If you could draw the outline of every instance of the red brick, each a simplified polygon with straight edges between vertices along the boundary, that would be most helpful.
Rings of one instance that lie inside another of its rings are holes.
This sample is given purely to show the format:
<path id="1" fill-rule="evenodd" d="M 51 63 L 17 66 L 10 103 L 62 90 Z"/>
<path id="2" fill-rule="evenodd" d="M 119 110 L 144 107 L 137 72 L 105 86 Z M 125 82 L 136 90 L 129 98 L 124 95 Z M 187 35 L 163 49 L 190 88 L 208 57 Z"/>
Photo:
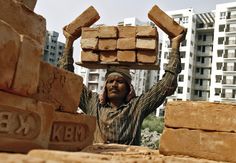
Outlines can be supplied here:
<path id="1" fill-rule="evenodd" d="M 96 53 L 92 51 L 81 51 L 81 61 L 84 62 L 98 62 L 99 60 L 99 55 Z"/>
<path id="2" fill-rule="evenodd" d="M 0 65 L 0 72 L 1 76 L 0 81 L 0 88 L 6 90 L 10 89 L 11 86 L 13 81 L 15 72 L 16 66 L 18 60 L 20 45 L 20 35 L 8 24 L 3 21 L 0 20 Z"/>
<path id="3" fill-rule="evenodd" d="M 39 42 L 39 44 L 43 47 L 45 42 L 46 24 L 46 20 L 41 16 L 36 14 L 31 10 L 20 3 L 16 3 L 15 1 L 9 0 L 11 1 L 6 1 L 2 0 L 1 2 L 0 0 L 0 19 L 1 19 L 9 24 L 20 34 L 26 35 Z"/>
<path id="4" fill-rule="evenodd" d="M 236 124 L 235 120 L 236 114 L 236 105 L 230 104 L 217 103 L 205 102 L 196 102 L 190 101 L 192 102 L 186 101 L 187 102 L 180 101 L 182 102 L 168 102 L 166 109 L 165 116 L 165 125 L 170 127 L 177 128 L 186 128 L 197 129 L 208 130 L 217 131 L 236 132 Z"/>
<path id="5" fill-rule="evenodd" d="M 184 28 L 178 24 L 178 23 L 174 21 L 174 19 L 169 16 L 164 12 L 156 5 L 155 4 L 149 12 L 148 15 L 149 19 L 150 19 L 159 27 L 168 35 L 172 38 L 177 36 L 183 32 L 184 30 Z"/>
<path id="6" fill-rule="evenodd" d="M 119 62 L 136 62 L 136 52 L 134 51 L 126 51 L 128 50 L 124 51 L 120 51 L 120 49 L 117 53 L 117 58 Z"/>
<path id="7" fill-rule="evenodd" d="M 52 103 L 56 106 L 58 110 L 66 112 L 74 113 L 76 112 L 79 105 L 81 92 L 82 92 L 83 85 L 83 81 L 82 77 L 70 72 L 63 69 L 60 69 L 49 64 L 45 62 L 41 62 L 40 65 L 40 74 L 39 81 L 38 92 L 31 96 L 39 100 L 47 102 Z"/>
<path id="8" fill-rule="evenodd" d="M 138 50 L 137 53 L 137 62 L 144 63 L 156 63 L 157 61 L 157 53 L 156 51 L 146 50 Z"/>
<path id="9" fill-rule="evenodd" d="M 117 27 L 113 26 L 102 26 L 98 28 L 99 36 L 99 38 L 117 38 Z"/>
<path id="10" fill-rule="evenodd" d="M 236 133 L 220 132 L 209 132 L 200 130 L 178 129 L 165 128 L 160 140 L 160 153 L 166 155 L 185 155 L 200 158 L 211 159 L 209 160 L 223 161 L 236 162 L 236 157 L 235 153 L 236 149 Z"/>
<path id="11" fill-rule="evenodd" d="M 27 7 L 32 10 L 34 10 L 35 6 L 37 2 L 37 0 L 15 0 L 19 2 L 20 2 Z"/>
<path id="12" fill-rule="evenodd" d="M 86 39 L 81 39 L 80 44 L 81 42 L 81 48 L 84 50 L 97 50 L 98 48 L 98 38 L 84 38 Z"/>
<path id="13" fill-rule="evenodd" d="M 98 49 L 102 51 L 102 50 L 107 51 L 109 51 L 116 50 L 117 46 L 117 40 L 115 39 L 99 39 L 98 48 Z"/>
<path id="14" fill-rule="evenodd" d="M 71 23 L 64 27 L 64 30 L 68 33 L 74 36 L 75 40 L 76 39 L 81 35 L 82 27 L 88 27 L 95 23 L 100 17 L 98 13 L 94 7 L 92 6 L 91 6 L 88 8 L 82 13 L 74 20 Z"/>
<path id="15" fill-rule="evenodd" d="M 113 62 L 117 61 L 117 52 L 115 51 L 101 51 L 100 54 L 100 61 L 103 62 Z"/>
<path id="16" fill-rule="evenodd" d="M 134 38 L 119 38 L 117 41 L 117 49 L 126 50 L 132 50 L 136 48 L 136 39 Z"/>
<path id="17" fill-rule="evenodd" d="M 98 28 L 94 28 L 84 27 L 82 29 L 82 39 L 87 38 L 98 38 Z"/>
<path id="18" fill-rule="evenodd" d="M 33 99 L 15 95 L 0 91 L 0 139 L 1 137 L 0 146 L 0 151 L 15 152 L 25 153 L 32 149 L 38 148 L 48 148 L 49 138 L 51 131 L 52 119 L 53 113 L 56 108 L 53 105 L 35 100 Z"/>
<path id="19" fill-rule="evenodd" d="M 50 138 L 49 149 L 60 150 L 72 151 L 76 151 L 80 150 L 93 143 L 94 136 L 94 132 L 96 127 L 96 118 L 93 116 L 86 115 L 82 114 L 74 114 L 58 112 L 55 112 L 54 115 L 53 119 L 52 130 Z"/>
<path id="20" fill-rule="evenodd" d="M 39 82 L 39 78 L 40 62 L 43 51 L 42 47 L 34 40 L 33 40 L 27 36 L 25 36 L 21 35 L 21 45 L 20 52 L 16 69 L 15 74 L 14 81 L 12 86 L 12 90 L 18 94 L 24 95 L 26 96 L 31 95 L 37 92 L 37 87 Z"/>
<path id="21" fill-rule="evenodd" d="M 137 38 L 136 41 L 136 48 L 139 49 L 152 50 L 156 50 L 157 48 L 157 40 L 153 38 Z"/>
<path id="22" fill-rule="evenodd" d="M 121 38 L 135 38 L 136 36 L 136 27 L 134 26 L 119 26 L 117 27 L 118 31 L 118 37 Z"/>
<path id="23" fill-rule="evenodd" d="M 136 36 L 138 37 L 142 37 L 157 38 L 158 40 L 158 33 L 156 27 L 148 26 L 137 26 L 137 31 Z"/>

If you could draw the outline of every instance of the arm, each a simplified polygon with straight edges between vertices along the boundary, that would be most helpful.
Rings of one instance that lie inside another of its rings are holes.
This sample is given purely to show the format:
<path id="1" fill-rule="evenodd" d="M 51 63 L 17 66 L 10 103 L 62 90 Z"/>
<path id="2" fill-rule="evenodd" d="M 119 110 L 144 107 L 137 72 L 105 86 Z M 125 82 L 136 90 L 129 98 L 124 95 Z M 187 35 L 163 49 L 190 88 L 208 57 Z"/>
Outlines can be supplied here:
<path id="1" fill-rule="evenodd" d="M 180 43 L 184 40 L 186 33 L 186 29 L 183 33 L 176 37 L 172 39 L 171 40 L 171 46 L 172 48 L 169 61 L 167 65 L 164 69 L 165 69 L 165 74 L 164 74 L 162 79 L 155 84 L 149 91 L 143 94 L 139 97 L 136 100 L 135 98 L 137 109 L 142 112 L 140 113 L 145 117 L 155 110 L 155 109 L 163 103 L 166 97 L 172 95 L 175 91 L 177 87 L 177 79 L 178 75 L 181 71 L 181 61 L 179 53 L 179 49 Z"/>
<path id="2" fill-rule="evenodd" d="M 85 113 L 90 115 L 94 115 L 96 111 L 97 106 L 99 102 L 98 101 L 98 94 L 93 92 L 90 90 L 84 85 L 83 84 L 83 89 L 81 93 L 80 100 L 79 108 Z"/>

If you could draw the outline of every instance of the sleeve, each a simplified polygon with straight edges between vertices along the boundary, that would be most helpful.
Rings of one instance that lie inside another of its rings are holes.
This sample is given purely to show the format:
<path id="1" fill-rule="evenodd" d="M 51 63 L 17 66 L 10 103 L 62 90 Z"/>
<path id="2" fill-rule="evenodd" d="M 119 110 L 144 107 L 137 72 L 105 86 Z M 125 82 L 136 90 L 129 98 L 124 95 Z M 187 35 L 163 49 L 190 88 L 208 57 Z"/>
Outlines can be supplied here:
<path id="1" fill-rule="evenodd" d="M 83 83 L 83 89 L 80 97 L 80 101 L 79 108 L 85 113 L 90 115 L 94 115 L 96 111 L 96 109 L 99 103 L 98 98 L 98 94 L 94 92 L 93 93 L 90 89 L 89 91 L 88 89 Z"/>
<path id="2" fill-rule="evenodd" d="M 178 75 L 181 71 L 181 61 L 179 53 L 180 52 L 172 48 L 169 61 L 165 68 L 165 74 L 164 74 L 162 79 L 155 84 L 152 88 L 145 93 L 135 99 L 135 101 L 137 108 L 141 113 L 144 117 L 142 118 L 144 118 L 152 112 L 163 103 L 166 97 L 172 95 L 175 91 L 177 87 L 177 77 Z"/>

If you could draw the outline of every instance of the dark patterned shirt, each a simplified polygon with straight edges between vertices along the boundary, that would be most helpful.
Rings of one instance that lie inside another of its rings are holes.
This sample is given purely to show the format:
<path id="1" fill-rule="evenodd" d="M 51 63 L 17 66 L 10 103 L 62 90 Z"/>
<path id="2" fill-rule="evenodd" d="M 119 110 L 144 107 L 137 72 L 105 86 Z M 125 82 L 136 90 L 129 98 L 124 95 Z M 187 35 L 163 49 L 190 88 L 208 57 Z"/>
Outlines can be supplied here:
<path id="1" fill-rule="evenodd" d="M 175 92 L 177 85 L 177 77 L 181 70 L 181 63 L 178 51 L 172 50 L 170 57 L 169 62 L 165 68 L 165 73 L 162 79 L 155 84 L 151 89 L 139 96 L 134 98 L 128 103 L 124 104 L 117 108 L 112 108 L 110 104 L 103 105 L 99 104 L 98 94 L 90 91 L 84 86 L 80 101 L 80 108 L 87 114 L 91 115 L 96 116 L 97 120 L 97 125 L 95 133 L 94 142 L 99 143 L 114 143 L 136 145 L 140 145 L 141 131 L 141 125 L 145 117 L 157 109 L 164 101 L 166 97 L 171 95 Z"/>

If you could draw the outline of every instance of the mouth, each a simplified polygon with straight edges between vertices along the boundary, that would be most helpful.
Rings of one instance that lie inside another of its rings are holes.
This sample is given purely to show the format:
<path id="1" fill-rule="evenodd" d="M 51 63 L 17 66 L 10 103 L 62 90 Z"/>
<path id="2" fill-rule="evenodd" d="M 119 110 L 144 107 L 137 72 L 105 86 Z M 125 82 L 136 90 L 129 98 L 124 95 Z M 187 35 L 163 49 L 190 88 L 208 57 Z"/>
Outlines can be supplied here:
<path id="1" fill-rule="evenodd" d="M 115 89 L 111 89 L 110 91 L 109 89 L 109 92 L 114 93 L 118 93 L 119 91 Z"/>

